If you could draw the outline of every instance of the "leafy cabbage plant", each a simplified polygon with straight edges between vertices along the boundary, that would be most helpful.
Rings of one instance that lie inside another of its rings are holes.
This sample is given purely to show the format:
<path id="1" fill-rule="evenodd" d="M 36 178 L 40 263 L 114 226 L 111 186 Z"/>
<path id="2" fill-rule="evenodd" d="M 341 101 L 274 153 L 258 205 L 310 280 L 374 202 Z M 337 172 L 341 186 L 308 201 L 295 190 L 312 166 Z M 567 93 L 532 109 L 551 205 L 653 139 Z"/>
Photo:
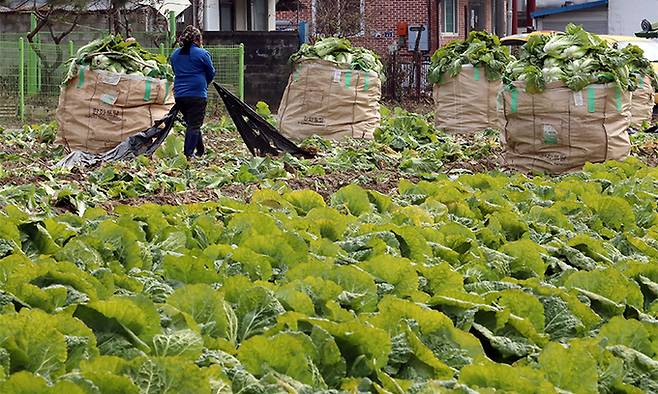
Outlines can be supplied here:
<path id="1" fill-rule="evenodd" d="M 658 392 L 658 225 L 657 204 L 658 171 L 632 158 L 623 163 L 588 164 L 582 172 L 555 178 L 489 173 L 414 182 L 401 180 L 396 192 L 389 196 L 351 184 L 327 198 L 308 190 L 264 189 L 255 193 L 250 203 L 223 198 L 211 202 L 178 206 L 122 206 L 109 213 L 97 208 L 80 215 L 29 216 L 15 205 L 0 210 L 0 241 L 5 245 L 0 260 L 0 392 L 59 393 L 375 393 L 494 392 L 541 393 Z M 424 134 L 423 122 L 417 125 L 419 140 Z"/>

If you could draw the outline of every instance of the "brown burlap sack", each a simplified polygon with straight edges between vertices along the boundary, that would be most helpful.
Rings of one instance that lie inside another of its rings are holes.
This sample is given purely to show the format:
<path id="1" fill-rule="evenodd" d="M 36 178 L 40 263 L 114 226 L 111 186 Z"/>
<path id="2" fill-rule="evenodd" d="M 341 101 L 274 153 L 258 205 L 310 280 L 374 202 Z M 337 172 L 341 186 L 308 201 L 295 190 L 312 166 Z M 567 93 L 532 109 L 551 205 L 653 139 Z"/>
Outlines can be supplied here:
<path id="1" fill-rule="evenodd" d="M 653 112 L 653 108 L 655 104 L 655 93 L 650 81 L 649 77 L 644 77 L 640 82 L 639 88 L 636 91 L 632 92 L 632 108 L 631 106 L 632 119 L 631 124 L 637 127 L 641 126 L 645 122 L 651 123 Z"/>
<path id="2" fill-rule="evenodd" d="M 524 82 L 516 82 L 513 89 L 505 88 L 501 90 L 500 113 L 503 130 L 501 137 L 507 164 L 513 168 L 524 171 L 558 174 L 581 169 L 586 162 L 603 162 L 607 160 L 623 160 L 628 156 L 631 146 L 627 132 L 631 118 L 631 93 L 619 90 L 614 84 L 590 85 L 578 93 L 569 89 L 560 82 L 548 85 L 542 94 L 526 94 Z"/>
<path id="3" fill-rule="evenodd" d="M 81 68 L 76 78 L 70 81 L 61 89 L 56 116 L 59 128 L 57 143 L 64 145 L 69 150 L 78 150 L 94 153 L 103 153 L 113 148 L 127 138 L 152 126 L 155 121 L 165 116 L 174 104 L 173 84 L 164 80 L 98 71 Z"/>
<path id="4" fill-rule="evenodd" d="M 455 78 L 445 76 L 443 81 L 433 86 L 433 94 L 435 113 L 435 122 L 437 127 L 450 134 L 471 134 L 489 128 L 495 128 L 499 127 L 496 109 L 496 97 L 501 81 L 488 81 L 483 67 L 476 68 L 466 64 Z"/>
<path id="5" fill-rule="evenodd" d="M 314 135 L 335 140 L 348 137 L 372 139 L 374 131 L 380 124 L 381 81 L 377 73 L 351 70 L 348 66 L 321 60 L 303 60 L 295 65 L 295 69 L 290 77 L 279 107 L 278 127 L 281 133 L 292 140 L 299 141 Z"/>

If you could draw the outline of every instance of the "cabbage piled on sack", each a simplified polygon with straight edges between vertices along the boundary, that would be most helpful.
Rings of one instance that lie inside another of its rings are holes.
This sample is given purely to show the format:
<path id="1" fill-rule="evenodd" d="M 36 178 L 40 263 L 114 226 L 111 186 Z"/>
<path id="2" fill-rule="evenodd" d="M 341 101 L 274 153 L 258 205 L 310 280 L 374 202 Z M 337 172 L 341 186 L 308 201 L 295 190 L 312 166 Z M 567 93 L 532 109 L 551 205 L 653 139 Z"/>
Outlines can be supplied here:
<path id="1" fill-rule="evenodd" d="M 527 93 L 538 93 L 543 92 L 547 84 L 560 81 L 573 91 L 579 91 L 591 84 L 616 83 L 623 91 L 634 91 L 638 87 L 640 72 L 631 64 L 635 62 L 640 68 L 646 66 L 647 71 L 651 70 L 650 64 L 640 59 L 642 55 L 633 47 L 622 50 L 613 47 L 596 35 L 589 33 L 579 26 L 569 24 L 564 33 L 555 33 L 548 35 L 531 36 L 528 41 L 520 50 L 519 59 L 509 64 L 505 73 L 504 82 L 509 85 L 516 81 L 524 81 Z"/>
<path id="2" fill-rule="evenodd" d="M 635 45 L 628 45 L 621 50 L 622 51 L 627 60 L 627 64 L 629 68 L 630 76 L 633 83 L 637 83 L 637 81 L 647 77 L 651 80 L 652 87 L 658 92 L 658 77 L 654 71 L 652 64 L 644 55 L 644 50 Z"/>
<path id="3" fill-rule="evenodd" d="M 290 59 L 293 64 L 308 59 L 319 59 L 336 63 L 349 65 L 353 70 L 373 71 L 379 74 L 380 79 L 384 79 L 383 65 L 378 55 L 372 51 L 359 47 L 353 47 L 350 41 L 344 38 L 332 37 L 329 37 L 318 40 L 315 44 L 303 44 L 299 51 L 292 55 Z"/>
<path id="4" fill-rule="evenodd" d="M 439 83 L 445 74 L 451 77 L 455 77 L 461 72 L 462 66 L 467 65 L 480 66 L 484 67 L 487 79 L 491 81 L 500 80 L 504 72 L 507 65 L 513 58 L 509 53 L 509 49 L 501 46 L 499 38 L 495 35 L 485 32 L 479 31 L 475 31 L 468 34 L 467 40 L 456 40 L 437 50 L 431 58 L 430 70 L 428 80 L 433 84 Z"/>
<path id="5" fill-rule="evenodd" d="M 136 41 L 126 41 L 120 36 L 111 35 L 104 38 L 95 40 L 80 48 L 74 57 L 67 62 L 69 68 L 63 83 L 67 82 L 75 77 L 79 67 L 87 67 L 93 70 L 102 70 L 114 73 L 173 80 L 173 72 L 165 56 L 152 53 L 146 50 Z"/>

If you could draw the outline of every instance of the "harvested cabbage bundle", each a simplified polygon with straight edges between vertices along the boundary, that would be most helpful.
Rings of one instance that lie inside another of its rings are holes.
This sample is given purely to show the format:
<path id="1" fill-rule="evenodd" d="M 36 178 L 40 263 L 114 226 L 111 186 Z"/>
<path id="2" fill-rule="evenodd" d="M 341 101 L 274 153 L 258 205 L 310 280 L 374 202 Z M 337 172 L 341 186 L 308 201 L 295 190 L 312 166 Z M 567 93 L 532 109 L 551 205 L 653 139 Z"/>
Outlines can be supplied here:
<path id="1" fill-rule="evenodd" d="M 644 55 L 644 51 L 639 47 L 635 45 L 628 45 L 622 49 L 622 51 L 627 60 L 627 62 L 630 72 L 631 78 L 631 82 L 635 84 L 637 89 L 639 82 L 642 78 L 649 77 L 654 90 L 658 91 L 658 77 L 654 71 L 652 64 Z"/>
<path id="2" fill-rule="evenodd" d="M 610 46 L 606 41 L 595 35 L 587 32 L 581 27 L 569 23 L 564 33 L 531 36 L 528 41 L 520 50 L 519 59 L 510 63 L 505 72 L 504 83 L 510 85 L 515 81 L 522 81 L 526 83 L 526 92 L 531 93 L 539 93 L 543 91 L 546 85 L 554 82 L 561 81 L 569 88 L 574 91 L 579 91 L 594 83 L 616 83 L 623 91 L 633 91 L 637 89 L 638 81 L 638 74 L 631 73 L 631 60 L 642 65 L 646 64 L 639 59 L 637 51 L 631 48 L 623 51 Z M 651 70 L 650 63 L 646 69 Z"/>
<path id="3" fill-rule="evenodd" d="M 463 65 L 483 66 L 488 80 L 493 81 L 500 80 L 507 65 L 514 58 L 509 54 L 509 49 L 501 46 L 499 38 L 495 35 L 479 31 L 475 31 L 468 34 L 467 40 L 456 40 L 437 50 L 432 56 L 429 75 L 428 79 L 432 84 L 439 83 L 446 72 L 451 77 L 457 76 L 461 70 Z"/>
<path id="4" fill-rule="evenodd" d="M 114 73 L 173 80 L 173 72 L 165 56 L 149 52 L 135 41 L 125 41 L 119 36 L 110 35 L 104 38 L 95 40 L 80 48 L 77 52 L 75 57 L 68 60 L 68 71 L 63 84 L 74 78 L 80 66 L 87 67 L 93 70 L 102 70 Z"/>
<path id="5" fill-rule="evenodd" d="M 359 47 L 352 47 L 350 41 L 344 38 L 332 37 L 328 37 L 318 40 L 314 45 L 306 44 L 302 45 L 301 49 L 291 56 L 291 62 L 295 63 L 307 59 L 320 59 L 337 63 L 350 65 L 354 70 L 371 71 L 377 72 L 382 80 L 384 79 L 383 66 L 377 54 L 367 49 Z"/>

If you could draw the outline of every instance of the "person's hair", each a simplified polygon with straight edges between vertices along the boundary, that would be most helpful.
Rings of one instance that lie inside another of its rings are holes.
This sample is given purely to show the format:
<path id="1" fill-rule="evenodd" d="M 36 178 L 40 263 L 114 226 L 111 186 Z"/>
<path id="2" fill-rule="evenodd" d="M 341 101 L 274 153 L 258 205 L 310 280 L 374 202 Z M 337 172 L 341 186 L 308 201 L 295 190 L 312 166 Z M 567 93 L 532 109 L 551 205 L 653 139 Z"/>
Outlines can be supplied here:
<path id="1" fill-rule="evenodd" d="M 202 38 L 201 31 L 193 25 L 188 25 L 180 36 L 179 43 L 182 48 L 181 52 L 185 54 L 189 53 L 192 44 L 196 44 L 198 46 L 202 46 Z"/>

